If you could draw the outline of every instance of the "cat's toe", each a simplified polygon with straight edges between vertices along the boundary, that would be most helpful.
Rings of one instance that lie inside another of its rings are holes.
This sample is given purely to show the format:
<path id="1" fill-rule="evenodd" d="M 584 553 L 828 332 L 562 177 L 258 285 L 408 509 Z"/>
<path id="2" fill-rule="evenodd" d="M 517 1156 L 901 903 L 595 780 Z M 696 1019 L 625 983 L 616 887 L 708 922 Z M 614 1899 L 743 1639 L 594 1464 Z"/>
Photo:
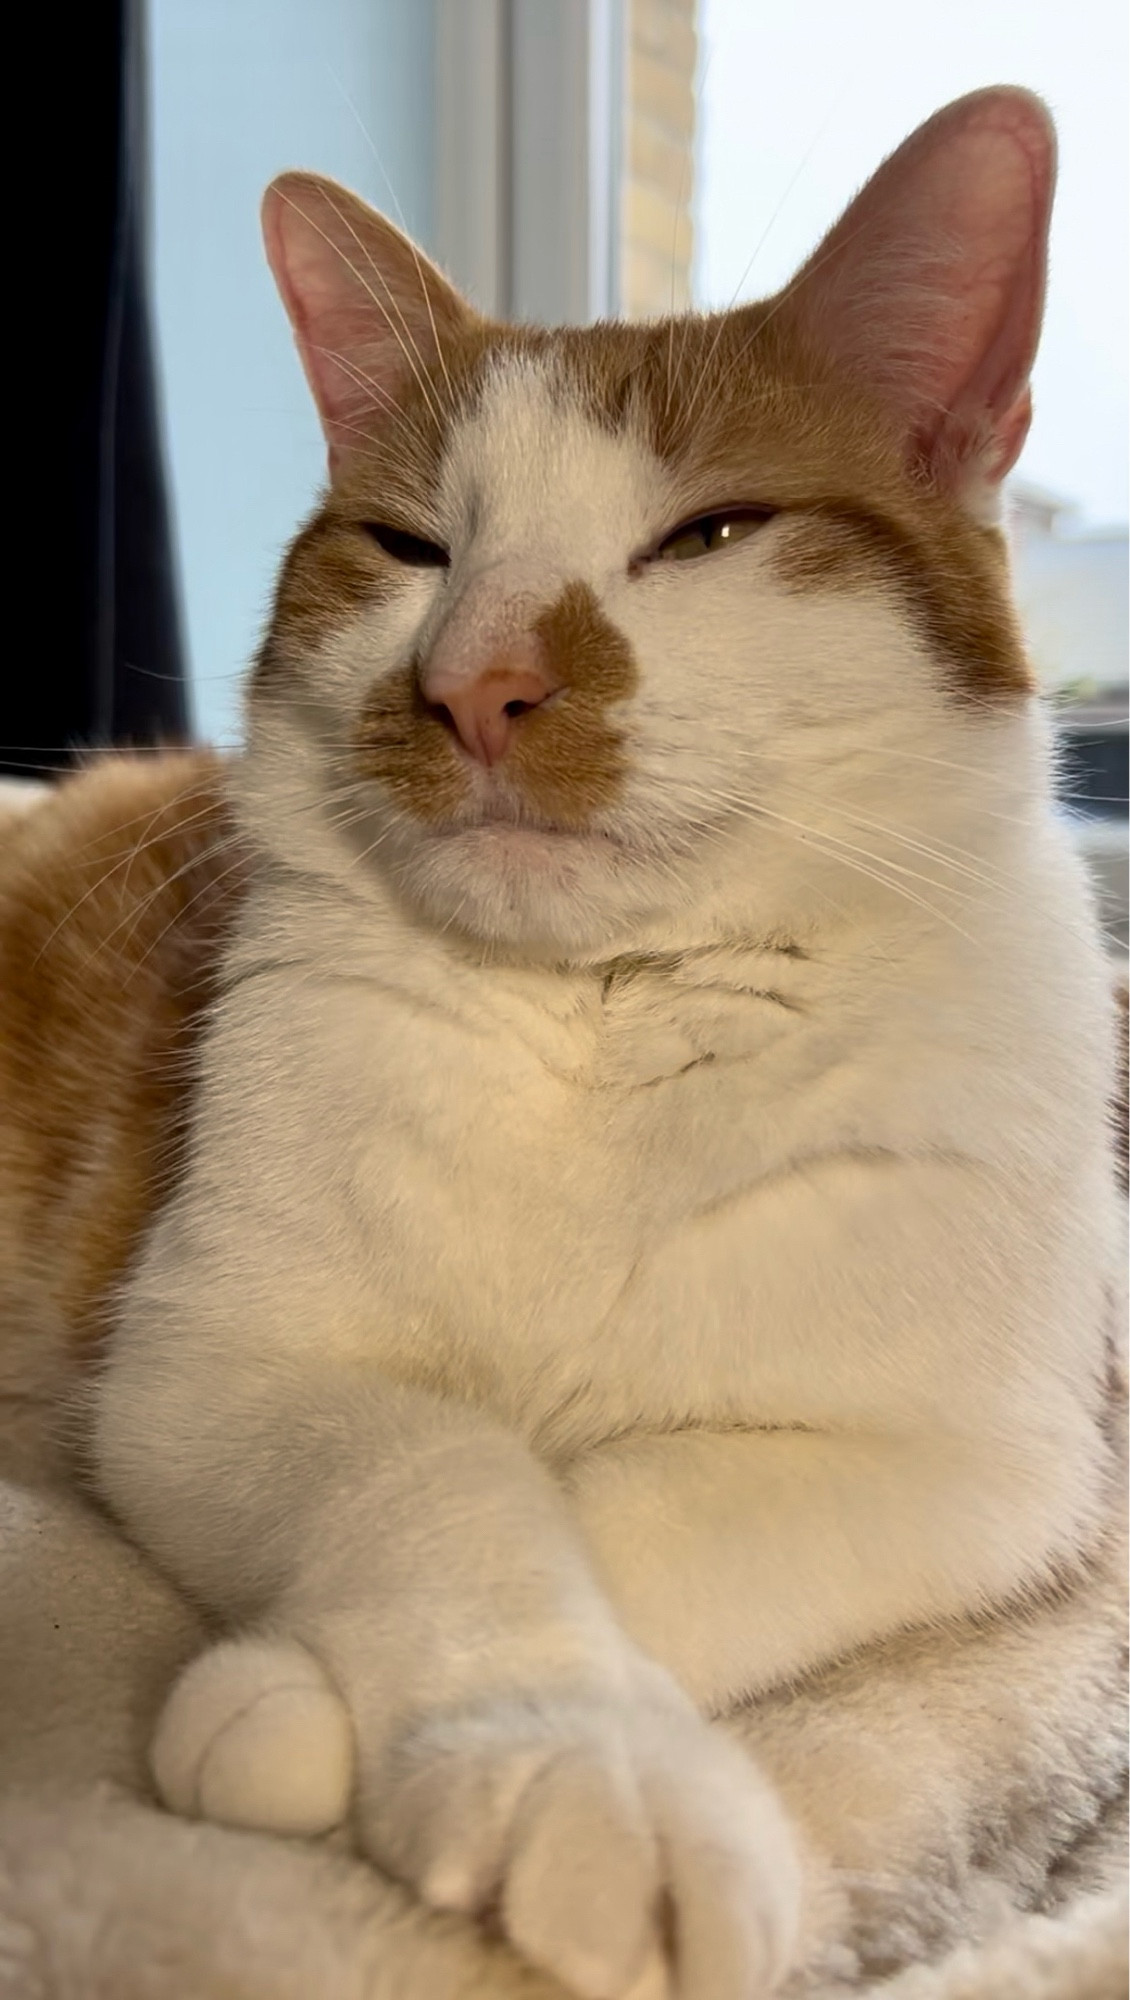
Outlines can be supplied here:
<path id="1" fill-rule="evenodd" d="M 348 1712 L 320 1665 L 306 1649 L 293 1641 L 255 1637 L 222 1642 L 193 1661 L 175 1684 L 159 1720 L 149 1756 L 160 1798 L 175 1812 L 237 1826 L 305 1836 L 322 1833 L 340 1824 L 349 1807 L 353 1779 L 353 1733 Z"/>
<path id="2" fill-rule="evenodd" d="M 513 1855 L 503 1895 L 504 1924 L 513 1944 L 535 1964 L 549 1968 L 584 2000 L 613 2000 L 633 1986 L 649 1954 L 652 1931 L 650 1916 L 662 1885 L 658 1850 L 632 1773 L 624 1759 L 608 1753 L 600 1765 L 578 1754 L 557 1760 L 525 1795 L 513 1832 Z"/>
<path id="3" fill-rule="evenodd" d="M 792 1966 L 799 1918 L 800 1868 L 793 1832 L 771 1786 L 734 1746 L 696 1722 L 694 1727 L 661 1729 L 653 1739 L 653 1754 L 645 1770 L 644 1793 L 654 1812 L 665 1862 L 668 1941 L 675 1966 L 675 1988 L 680 2000 L 753 2000 L 775 1992 Z"/>
<path id="4" fill-rule="evenodd" d="M 396 1745 L 372 1790 L 361 1788 L 361 1831 L 375 1857 L 435 1907 L 488 1917 L 528 1961 L 551 1974 L 581 2000 L 623 2000 L 636 1991 L 654 1940 L 652 1912 L 661 1890 L 660 1858 L 635 1775 L 611 1717 L 585 1707 L 503 1702 L 430 1720 Z M 640 1993 L 663 1992 L 654 1982 Z"/>
<path id="5" fill-rule="evenodd" d="M 583 2000 L 660 2000 L 766 2000 L 790 1968 L 799 1882 L 791 1832 L 771 1790 L 739 1751 L 714 1736 L 681 1698 L 649 1709 L 650 1681 L 633 1703 L 572 1698 L 499 1702 L 431 1718 L 399 1742 L 359 1794 L 359 1830 L 373 1857 L 435 1906 L 480 1915 L 499 1927 L 516 1950 Z"/>

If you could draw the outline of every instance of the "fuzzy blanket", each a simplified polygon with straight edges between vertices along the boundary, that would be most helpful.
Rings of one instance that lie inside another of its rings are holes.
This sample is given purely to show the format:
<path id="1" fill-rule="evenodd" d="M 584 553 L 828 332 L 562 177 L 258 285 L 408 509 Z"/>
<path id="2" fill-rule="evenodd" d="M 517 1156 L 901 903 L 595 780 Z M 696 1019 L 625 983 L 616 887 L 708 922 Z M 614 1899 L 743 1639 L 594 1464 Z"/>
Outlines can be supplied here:
<path id="1" fill-rule="evenodd" d="M 8 2000 L 382 2000 L 561 2000 L 560 1990 L 464 1923 L 428 1914 L 339 1843 L 289 1841 L 176 1820 L 154 1804 L 143 1761 L 148 1732 L 173 1672 L 202 1642 L 198 1619 L 134 1549 L 50 1473 L 35 1408 L 12 1398 L 0 1403 L 0 1709 L 0 1993 Z M 1107 1810 L 1041 1893 L 1044 1914 L 1017 1914 L 1015 1876 L 977 1926 L 979 1936 L 931 1963 L 887 1940 L 888 1977 L 829 1967 L 793 1988 L 808 2000 L 879 1991 L 889 2000 L 1122 2000 L 1127 1991 L 1126 1908 L 1118 1889 L 1119 1838 Z"/>

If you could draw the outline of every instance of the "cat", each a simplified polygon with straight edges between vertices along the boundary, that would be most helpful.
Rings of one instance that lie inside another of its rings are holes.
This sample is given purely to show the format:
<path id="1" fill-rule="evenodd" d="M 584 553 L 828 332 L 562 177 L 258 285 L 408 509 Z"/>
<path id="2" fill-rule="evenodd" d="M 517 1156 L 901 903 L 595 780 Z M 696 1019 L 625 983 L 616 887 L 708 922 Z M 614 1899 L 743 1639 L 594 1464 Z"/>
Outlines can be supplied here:
<path id="1" fill-rule="evenodd" d="M 1045 108 L 1025 91 L 990 89 L 947 107 L 878 170 L 794 281 L 774 299 L 711 317 L 554 331 L 492 324 L 414 246 L 355 196 L 311 174 L 270 187 L 263 225 L 274 270 L 328 441 L 329 487 L 286 560 L 247 696 L 247 746 L 224 770 L 97 774 L 106 794 L 136 784 L 113 860 L 90 864 L 95 906 L 109 874 L 144 969 L 189 924 L 159 1045 L 192 1058 L 191 1113 L 140 1095 L 139 1142 L 152 1150 L 75 1283 L 104 1345 L 88 1409 L 94 1476 L 104 1504 L 227 1635 L 188 1667 L 168 1696 L 151 1762 L 176 1812 L 312 1835 L 351 1821 L 354 1837 L 434 1908 L 477 1916 L 580 1996 L 641 1992 L 650 1980 L 692 2000 L 775 1992 L 831 1932 L 829 1857 L 881 1870 L 920 1770 L 894 1788 L 853 1767 L 865 1694 L 798 1726 L 822 1675 L 870 1655 L 905 1679 L 904 1741 L 932 1697 L 913 1662 L 938 1630 L 1040 1634 L 1067 1602 L 1089 1602 L 1117 1528 L 1109 1390 L 1121 1295 L 1120 1215 L 1106 1107 L 1115 1071 L 1109 978 L 1082 868 L 1052 811 L 1053 755 L 1010 602 L 1000 482 L 1015 463 L 1039 331 L 1055 141 Z M 1089 1782 L 1109 1787 L 1117 1634 L 1103 1598 L 1057 1686 L 1070 1710 L 1087 1685 Z M 984 1740 L 944 1812 L 979 1816 L 1013 1753 L 1008 1720 L 973 1698 Z M 129 905 L 129 856 L 146 848 L 147 814 L 188 847 Z M 211 914 L 203 943 L 186 914 L 197 891 Z M 116 1043 L 112 1060 L 143 1079 L 155 1071 Z"/>

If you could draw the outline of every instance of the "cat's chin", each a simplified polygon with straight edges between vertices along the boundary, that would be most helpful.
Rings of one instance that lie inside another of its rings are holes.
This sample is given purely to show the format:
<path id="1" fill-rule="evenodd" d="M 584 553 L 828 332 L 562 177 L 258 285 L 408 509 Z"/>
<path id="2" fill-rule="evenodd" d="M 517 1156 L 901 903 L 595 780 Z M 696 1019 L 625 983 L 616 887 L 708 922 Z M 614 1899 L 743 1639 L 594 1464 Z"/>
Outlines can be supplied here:
<path id="1" fill-rule="evenodd" d="M 625 930 L 653 908 L 655 884 L 646 858 L 623 843 L 603 834 L 575 833 L 491 821 L 434 835 L 385 858 L 398 889 L 423 919 L 440 929 L 457 931 L 488 943 L 552 958 L 597 952 L 618 944 Z"/>

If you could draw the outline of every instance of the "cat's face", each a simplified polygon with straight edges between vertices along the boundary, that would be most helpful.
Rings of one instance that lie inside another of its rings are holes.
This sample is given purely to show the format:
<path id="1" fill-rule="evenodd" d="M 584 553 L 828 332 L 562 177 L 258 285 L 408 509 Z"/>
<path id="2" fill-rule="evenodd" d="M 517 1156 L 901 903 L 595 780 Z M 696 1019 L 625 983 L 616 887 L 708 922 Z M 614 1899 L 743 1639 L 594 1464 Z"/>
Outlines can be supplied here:
<path id="1" fill-rule="evenodd" d="M 790 295 L 715 318 L 544 334 L 486 324 L 381 220 L 329 185 L 294 176 L 277 186 L 268 237 L 331 443 L 331 490 L 289 557 L 252 692 L 252 746 L 320 792 L 345 866 L 378 869 L 419 918 L 493 945 L 562 958 L 599 958 L 720 902 L 773 925 L 800 919 L 801 878 L 859 841 L 845 815 L 875 795 L 875 757 L 1022 700 L 1028 681 L 1007 602 L 998 536 L 976 518 L 1023 434 L 1026 373 L 1040 307 L 1030 250 L 1044 211 L 1016 171 L 995 237 L 1013 241 L 1020 274 L 1008 289 L 920 238 L 931 200 L 951 231 L 963 149 L 1029 160 L 1046 123 L 1029 98 L 995 92 L 941 114 L 942 196 L 933 154 L 907 230 L 905 180 L 921 163 L 923 133 L 907 144 L 845 218 L 848 245 L 829 285 L 818 257 Z M 898 284 L 875 300 L 893 228 L 914 246 L 902 323 L 883 343 L 874 312 L 898 315 Z M 861 205 L 895 175 L 871 225 L 870 272 L 843 274 Z M 926 296 L 933 316 L 916 366 L 905 357 Z M 1001 342 L 1002 298 L 1015 325 L 986 375 L 983 350 Z M 900 777 L 879 763 L 888 819 Z M 939 360 L 939 325 L 953 350 Z"/>

